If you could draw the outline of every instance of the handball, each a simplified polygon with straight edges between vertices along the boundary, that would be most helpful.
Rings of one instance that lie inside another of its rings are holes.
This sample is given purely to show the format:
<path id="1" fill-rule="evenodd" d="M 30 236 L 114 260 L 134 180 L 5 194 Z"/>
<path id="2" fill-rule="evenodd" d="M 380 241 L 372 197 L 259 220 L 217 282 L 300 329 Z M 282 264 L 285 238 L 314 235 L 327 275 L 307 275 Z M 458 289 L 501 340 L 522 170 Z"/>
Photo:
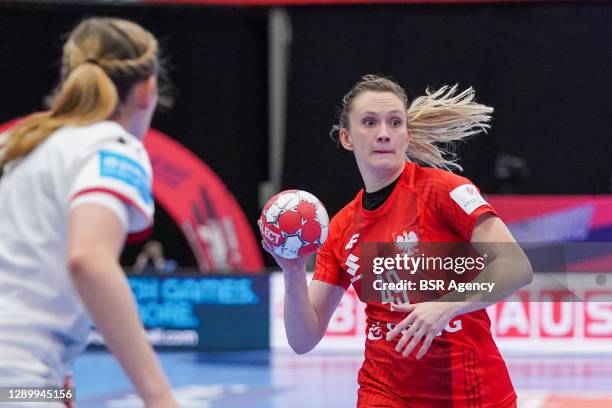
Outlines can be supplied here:
<path id="1" fill-rule="evenodd" d="M 279 193 L 271 198 L 264 207 L 258 223 L 262 237 L 269 245 L 275 254 L 286 259 L 294 259 L 314 252 L 323 244 L 327 237 L 329 220 L 327 212 L 321 202 L 313 194 L 300 190 L 287 190 Z"/>

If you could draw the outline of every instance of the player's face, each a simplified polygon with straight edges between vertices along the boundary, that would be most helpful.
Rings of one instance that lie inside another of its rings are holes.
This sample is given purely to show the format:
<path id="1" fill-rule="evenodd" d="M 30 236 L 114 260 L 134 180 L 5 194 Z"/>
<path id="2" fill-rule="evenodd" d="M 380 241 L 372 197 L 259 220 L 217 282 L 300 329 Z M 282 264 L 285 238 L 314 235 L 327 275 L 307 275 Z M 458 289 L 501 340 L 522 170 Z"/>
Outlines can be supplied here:
<path id="1" fill-rule="evenodd" d="M 409 136 L 407 128 L 406 108 L 400 99 L 392 92 L 381 92 L 367 91 L 354 99 L 349 114 L 349 128 L 341 138 L 343 146 L 348 149 L 354 151 L 357 163 L 364 178 L 368 176 L 378 177 L 396 177 L 404 167 L 406 158 L 405 157 Z"/>

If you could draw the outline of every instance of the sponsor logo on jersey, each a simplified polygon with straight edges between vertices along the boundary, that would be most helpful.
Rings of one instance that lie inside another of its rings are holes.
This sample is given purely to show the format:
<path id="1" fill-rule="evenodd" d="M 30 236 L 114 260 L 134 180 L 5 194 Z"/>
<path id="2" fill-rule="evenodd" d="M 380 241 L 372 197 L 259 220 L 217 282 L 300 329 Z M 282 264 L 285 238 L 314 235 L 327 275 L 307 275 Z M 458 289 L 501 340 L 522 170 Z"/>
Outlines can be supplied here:
<path id="1" fill-rule="evenodd" d="M 354 254 L 350 253 L 347 258 L 344 264 L 348 267 L 347 271 L 350 275 L 355 276 L 356 272 L 360 267 L 360 265 L 356 263 L 359 261 L 359 257 L 355 256 Z"/>
<path id="2" fill-rule="evenodd" d="M 360 234 L 354 234 L 350 239 L 345 247 L 345 250 L 349 250 L 353 248 L 354 244 L 356 244 L 358 240 Z"/>
<path id="3" fill-rule="evenodd" d="M 110 151 L 99 151 L 100 176 L 114 179 L 136 190 L 141 198 L 146 204 L 150 204 L 153 200 L 149 178 L 147 173 L 139 163 L 132 159 L 124 155 Z"/>
<path id="4" fill-rule="evenodd" d="M 379 322 L 372 323 L 368 331 L 368 339 L 372 340 L 376 340 L 383 337 L 383 332 L 381 326 L 381 322 L 377 321 Z M 449 333 L 453 333 L 462 330 L 462 323 L 461 319 L 457 319 L 448 323 L 448 325 L 443 330 Z M 386 331 L 388 332 L 394 329 L 397 324 L 391 322 L 387 322 L 385 326 L 386 326 Z M 442 331 L 438 333 L 435 335 L 439 337 L 442 333 Z M 369 333 L 373 333 L 371 337 L 379 337 L 377 338 L 371 338 Z M 404 331 L 408 329 L 410 326 L 409 324 Z"/>
<path id="5" fill-rule="evenodd" d="M 470 184 L 464 184 L 453 189 L 450 193 L 450 197 L 469 215 L 482 205 L 489 205 L 482 197 L 474 185 Z"/>
<path id="6" fill-rule="evenodd" d="M 380 322 L 376 322 L 371 325 L 368 331 L 367 338 L 372 341 L 376 341 L 382 339 L 383 335 L 381 325 L 380 327 Z"/>

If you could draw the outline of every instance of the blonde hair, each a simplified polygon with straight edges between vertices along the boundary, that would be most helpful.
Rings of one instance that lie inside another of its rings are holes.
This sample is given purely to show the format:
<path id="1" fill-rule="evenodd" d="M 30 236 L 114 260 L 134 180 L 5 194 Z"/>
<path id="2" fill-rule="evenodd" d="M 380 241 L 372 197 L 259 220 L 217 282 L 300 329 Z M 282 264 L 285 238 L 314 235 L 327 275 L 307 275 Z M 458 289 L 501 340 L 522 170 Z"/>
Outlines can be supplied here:
<path id="1" fill-rule="evenodd" d="M 63 53 L 60 83 L 50 99 L 50 110 L 31 114 L 19 123 L 11 130 L 0 158 L 0 169 L 10 162 L 28 154 L 40 144 L 56 130 L 66 125 L 81 126 L 112 118 L 125 100 L 130 90 L 135 83 L 159 72 L 158 44 L 153 35 L 138 25 L 129 21 L 113 18 L 91 18 L 83 21 L 71 32 L 63 48 Z"/>
<path id="2" fill-rule="evenodd" d="M 356 97 L 367 91 L 382 92 L 392 92 L 400 99 L 406 108 L 407 115 L 407 127 L 412 135 L 412 139 L 408 146 L 406 153 L 407 158 L 429 166 L 449 170 L 455 169 L 462 170 L 452 149 L 452 143 L 463 140 L 468 137 L 490 128 L 489 124 L 493 108 L 474 102 L 475 92 L 471 87 L 457 94 L 457 84 L 451 87 L 444 86 L 435 91 L 426 90 L 425 95 L 416 98 L 410 105 L 405 91 L 401 86 L 391 79 L 375 75 L 364 75 L 343 98 L 339 116 L 339 123 L 333 126 L 330 135 L 336 142 L 338 138 L 337 132 L 344 128 L 349 129 L 349 120 L 348 116 L 353 102 Z"/>

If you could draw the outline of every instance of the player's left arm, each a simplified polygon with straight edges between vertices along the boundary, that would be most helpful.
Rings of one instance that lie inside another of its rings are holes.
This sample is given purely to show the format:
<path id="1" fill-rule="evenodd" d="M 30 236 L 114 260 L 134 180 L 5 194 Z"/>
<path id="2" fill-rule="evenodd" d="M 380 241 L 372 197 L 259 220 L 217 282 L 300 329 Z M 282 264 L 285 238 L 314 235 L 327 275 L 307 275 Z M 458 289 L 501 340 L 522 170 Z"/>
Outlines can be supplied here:
<path id="1" fill-rule="evenodd" d="M 423 358 L 437 334 L 445 328 L 452 319 L 456 316 L 485 308 L 505 298 L 524 286 L 530 284 L 533 278 L 533 272 L 528 258 L 513 237 L 504 223 L 494 213 L 484 213 L 478 219 L 473 230 L 471 242 L 481 255 L 486 254 L 489 262 L 484 270 L 472 282 L 495 283 L 490 293 L 476 292 L 467 298 L 461 294 L 461 299 L 457 300 L 457 293 L 450 293 L 436 301 L 404 305 L 392 305 L 392 310 L 410 314 L 388 333 L 387 340 L 391 340 L 403 332 L 402 336 L 394 349 L 406 358 L 422 340 L 423 344 L 416 355 L 417 359 Z"/>

